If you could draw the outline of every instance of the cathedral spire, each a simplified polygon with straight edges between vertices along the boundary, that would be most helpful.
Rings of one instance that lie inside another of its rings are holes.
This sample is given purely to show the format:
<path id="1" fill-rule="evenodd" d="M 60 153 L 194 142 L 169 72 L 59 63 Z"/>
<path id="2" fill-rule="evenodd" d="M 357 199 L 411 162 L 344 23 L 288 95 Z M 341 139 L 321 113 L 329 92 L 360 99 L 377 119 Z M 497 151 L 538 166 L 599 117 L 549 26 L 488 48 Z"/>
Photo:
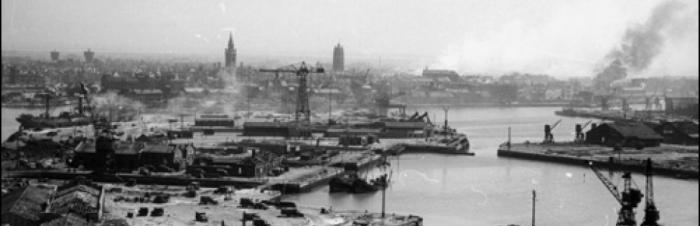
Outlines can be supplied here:
<path id="1" fill-rule="evenodd" d="M 233 48 L 234 46 L 233 42 L 232 33 L 230 33 L 228 44 L 229 49 L 230 48 Z"/>
<path id="2" fill-rule="evenodd" d="M 225 67 L 235 67 L 236 59 L 236 50 L 234 46 L 232 35 L 232 31 L 229 35 L 228 45 L 226 49 L 225 50 L 225 59 L 224 64 L 225 62 Z"/>

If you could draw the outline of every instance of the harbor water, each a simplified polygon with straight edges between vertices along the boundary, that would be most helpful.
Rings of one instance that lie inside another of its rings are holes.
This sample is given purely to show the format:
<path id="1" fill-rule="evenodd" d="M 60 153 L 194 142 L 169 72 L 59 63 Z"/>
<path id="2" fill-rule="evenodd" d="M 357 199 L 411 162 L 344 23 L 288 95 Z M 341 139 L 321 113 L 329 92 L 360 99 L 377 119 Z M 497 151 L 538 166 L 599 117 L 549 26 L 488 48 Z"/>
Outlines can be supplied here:
<path id="1" fill-rule="evenodd" d="M 512 142 L 540 142 L 543 138 L 543 124 L 552 124 L 562 118 L 561 124 L 553 130 L 555 141 L 573 140 L 575 123 L 585 123 L 589 119 L 577 118 L 567 118 L 554 115 L 555 107 L 473 108 L 449 109 L 448 114 L 449 125 L 468 135 L 475 156 L 436 155 L 430 154 L 407 154 L 391 160 L 392 182 L 386 193 L 386 213 L 416 214 L 422 216 L 426 225 L 503 225 L 512 224 L 531 225 L 532 189 L 536 190 L 536 225 L 588 225 L 592 226 L 615 225 L 619 204 L 589 168 L 559 164 L 496 157 L 497 146 L 507 140 L 507 128 L 511 126 Z M 661 222 L 667 225 L 698 225 L 698 181 L 674 179 L 663 177 L 654 177 L 654 188 L 656 204 L 661 212 Z M 288 196 L 287 200 L 297 202 L 302 205 L 331 207 L 335 210 L 367 210 L 371 212 L 381 211 L 381 192 L 362 194 L 329 193 L 327 185 L 307 193 Z M 444 120 L 444 111 L 439 108 L 429 109 L 408 109 L 407 112 L 429 110 L 432 121 L 442 124 Z M 634 174 L 632 178 L 643 191 L 645 181 L 643 175 Z M 638 223 L 642 221 L 644 204 L 637 209 Z M 618 174 L 614 182 L 621 187 L 621 181 Z"/>
<path id="2" fill-rule="evenodd" d="M 391 158 L 391 184 L 386 193 L 386 213 L 416 214 L 424 218 L 424 225 L 505 225 L 510 224 L 531 225 L 532 190 L 536 190 L 536 225 L 615 225 L 619 206 L 613 197 L 589 168 L 552 163 L 504 158 L 497 158 L 496 153 L 498 145 L 506 141 L 511 126 L 512 142 L 541 142 L 544 124 L 552 124 L 562 118 L 561 124 L 553 130 L 555 141 L 573 140 L 575 123 L 585 123 L 589 119 L 577 118 L 567 118 L 554 115 L 555 107 L 524 107 L 508 108 L 451 108 L 448 113 L 449 125 L 468 136 L 475 156 L 436 155 L 430 154 L 409 154 Z M 654 188 L 656 204 L 661 213 L 661 223 L 668 225 L 698 225 L 698 181 L 658 177 L 654 177 Z M 321 186 L 308 193 L 286 196 L 287 200 L 296 202 L 302 206 L 330 207 L 334 210 L 366 210 L 378 213 L 381 209 L 381 192 L 366 194 L 330 194 L 327 186 Z M 15 118 L 26 110 L 2 108 L 2 140 L 19 128 Z M 442 124 L 444 112 L 439 108 L 419 108 L 406 111 L 429 111 L 432 122 Z M 644 191 L 644 175 L 634 174 L 633 179 L 638 187 Z M 638 224 L 642 220 L 644 204 L 637 208 Z M 613 182 L 620 186 L 619 173 Z M 42 110 L 29 110 L 34 114 Z"/>

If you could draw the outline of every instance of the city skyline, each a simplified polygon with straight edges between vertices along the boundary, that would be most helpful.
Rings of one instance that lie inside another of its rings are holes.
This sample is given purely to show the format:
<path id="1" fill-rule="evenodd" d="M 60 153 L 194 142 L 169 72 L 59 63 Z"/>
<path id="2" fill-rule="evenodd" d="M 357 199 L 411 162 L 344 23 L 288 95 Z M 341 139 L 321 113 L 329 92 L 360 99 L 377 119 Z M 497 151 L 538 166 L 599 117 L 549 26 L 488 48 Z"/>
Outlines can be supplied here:
<path id="1" fill-rule="evenodd" d="M 501 74 L 511 72 L 547 74 L 562 78 L 594 74 L 605 63 L 605 55 L 622 42 L 626 30 L 648 20 L 654 7 L 666 1 L 573 1 L 565 3 L 552 3 L 536 1 L 525 3 L 499 1 L 488 4 L 444 1 L 433 3 L 410 2 L 406 4 L 395 4 L 391 1 L 369 2 L 319 1 L 310 0 L 297 3 L 266 1 L 256 3 L 221 1 L 192 4 L 188 2 L 102 2 L 76 1 L 69 3 L 38 1 L 3 1 L 2 50 L 80 52 L 89 48 L 96 52 L 97 57 L 106 52 L 191 54 L 221 58 L 221 51 L 231 31 L 235 37 L 240 62 L 246 62 L 245 56 L 264 56 L 272 59 L 276 56 L 320 56 L 330 63 L 332 56 L 331 47 L 339 42 L 345 47 L 347 59 L 407 59 L 416 70 L 424 67 L 452 69 L 464 73 Z M 663 38 L 668 39 L 647 69 L 629 77 L 664 75 L 698 75 L 697 2 L 680 1 L 685 7 L 678 11 L 663 34 Z M 381 32 L 388 28 L 393 32 Z"/>

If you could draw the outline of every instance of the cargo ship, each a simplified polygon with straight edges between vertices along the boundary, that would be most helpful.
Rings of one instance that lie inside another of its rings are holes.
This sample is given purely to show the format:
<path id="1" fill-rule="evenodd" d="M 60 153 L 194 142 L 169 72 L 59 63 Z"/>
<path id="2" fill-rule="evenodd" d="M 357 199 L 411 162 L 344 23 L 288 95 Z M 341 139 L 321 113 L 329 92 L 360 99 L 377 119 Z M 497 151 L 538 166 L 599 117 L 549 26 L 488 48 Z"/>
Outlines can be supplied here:
<path id="1" fill-rule="evenodd" d="M 83 83 L 81 86 L 81 96 L 78 97 L 78 105 L 76 108 L 78 112 L 62 112 L 57 116 L 50 116 L 50 104 L 52 96 L 48 93 L 39 94 L 44 97 L 45 102 L 44 104 L 45 112 L 37 116 L 29 114 L 22 114 L 15 119 L 20 123 L 20 130 L 33 129 L 33 130 L 49 128 L 60 128 L 80 126 L 86 126 L 92 124 L 93 120 L 85 114 L 84 115 L 85 110 L 91 110 L 90 106 L 84 107 L 83 104 L 83 100 L 88 101 L 88 92 Z"/>

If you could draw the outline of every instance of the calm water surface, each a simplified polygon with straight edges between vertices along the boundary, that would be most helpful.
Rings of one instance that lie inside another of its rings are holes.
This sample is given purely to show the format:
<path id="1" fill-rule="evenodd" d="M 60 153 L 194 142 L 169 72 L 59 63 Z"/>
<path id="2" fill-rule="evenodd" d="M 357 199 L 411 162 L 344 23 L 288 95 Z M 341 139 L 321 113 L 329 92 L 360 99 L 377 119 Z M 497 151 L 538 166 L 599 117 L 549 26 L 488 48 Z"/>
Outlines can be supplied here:
<path id="1" fill-rule="evenodd" d="M 557 108 L 523 108 L 472 108 L 450 109 L 449 114 L 450 125 L 469 136 L 472 150 L 477 156 L 459 156 L 420 154 L 404 155 L 392 160 L 392 184 L 387 190 L 387 209 L 389 213 L 417 214 L 424 217 L 425 225 L 503 225 L 510 224 L 531 225 L 531 193 L 534 188 L 537 192 L 536 213 L 536 225 L 614 225 L 619 205 L 589 168 L 496 157 L 497 145 L 507 140 L 507 126 L 512 127 L 512 142 L 530 141 L 539 143 L 543 136 L 543 125 L 563 119 L 560 125 L 554 130 L 555 140 L 572 140 L 575 123 L 584 123 L 588 119 L 578 118 L 564 118 L 552 114 Z M 654 177 L 656 205 L 661 212 L 661 222 L 667 225 L 698 225 L 698 181 Z M 332 206 L 334 210 L 358 210 L 381 211 L 381 193 L 351 195 L 347 194 L 328 194 L 328 186 L 322 186 L 311 192 L 287 197 L 291 201 L 310 206 Z M 14 119 L 22 110 L 2 108 L 2 136 L 3 140 L 18 128 Z M 430 116 L 442 124 L 444 113 L 439 109 L 408 109 L 431 112 Z M 643 186 L 645 181 L 642 175 L 633 175 L 636 185 Z M 641 203 L 637 219 L 641 224 L 643 207 Z"/>

